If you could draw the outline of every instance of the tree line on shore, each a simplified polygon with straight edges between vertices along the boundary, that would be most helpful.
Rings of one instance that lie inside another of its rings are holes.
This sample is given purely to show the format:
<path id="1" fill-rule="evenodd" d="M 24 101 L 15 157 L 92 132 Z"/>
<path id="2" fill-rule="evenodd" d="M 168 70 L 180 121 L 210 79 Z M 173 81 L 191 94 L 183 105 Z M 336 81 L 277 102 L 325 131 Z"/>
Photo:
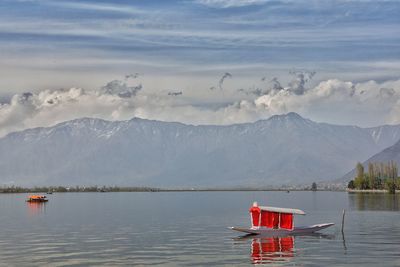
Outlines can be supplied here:
<path id="1" fill-rule="evenodd" d="M 364 167 L 361 163 L 357 163 L 356 168 L 356 174 L 355 178 L 348 183 L 348 189 L 371 190 L 379 190 L 386 189 L 390 193 L 395 193 L 396 190 L 400 190 L 400 178 L 398 175 L 398 169 L 397 164 L 393 161 L 387 163 L 379 162 L 369 162 L 367 172 L 365 172 Z"/>

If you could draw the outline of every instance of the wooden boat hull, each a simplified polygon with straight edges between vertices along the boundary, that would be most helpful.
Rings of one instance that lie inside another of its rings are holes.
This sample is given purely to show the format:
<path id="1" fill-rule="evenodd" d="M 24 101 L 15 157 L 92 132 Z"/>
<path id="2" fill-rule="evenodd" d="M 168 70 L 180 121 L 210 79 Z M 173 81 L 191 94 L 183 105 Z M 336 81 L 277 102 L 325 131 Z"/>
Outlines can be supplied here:
<path id="1" fill-rule="evenodd" d="M 322 224 L 318 224 L 309 226 L 304 226 L 296 227 L 292 230 L 281 229 L 259 228 L 260 229 L 252 228 L 230 227 L 229 229 L 249 234 L 258 235 L 267 235 L 271 236 L 278 235 L 276 236 L 283 235 L 289 235 L 300 234 L 313 233 L 329 227 L 335 224 L 333 223 L 326 223 Z"/>
<path id="2" fill-rule="evenodd" d="M 39 199 L 41 200 L 35 199 L 30 199 L 26 200 L 26 202 L 35 203 L 39 203 L 48 202 L 48 199 Z"/>

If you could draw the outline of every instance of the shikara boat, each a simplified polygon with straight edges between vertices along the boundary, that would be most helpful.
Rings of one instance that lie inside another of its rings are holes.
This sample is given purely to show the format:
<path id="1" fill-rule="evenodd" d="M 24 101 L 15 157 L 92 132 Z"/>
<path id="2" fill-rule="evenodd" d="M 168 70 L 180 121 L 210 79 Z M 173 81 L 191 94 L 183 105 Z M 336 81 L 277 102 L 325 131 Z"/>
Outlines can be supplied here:
<path id="1" fill-rule="evenodd" d="M 34 202 L 36 203 L 47 202 L 48 200 L 46 196 L 38 195 L 31 195 L 31 197 L 30 195 L 26 201 L 28 202 L 32 202 L 30 203 Z"/>
<path id="2" fill-rule="evenodd" d="M 309 233 L 313 233 L 329 227 L 335 224 L 333 223 L 328 223 L 316 224 L 308 226 L 302 226 L 294 227 L 294 215 L 305 215 L 304 211 L 297 209 L 283 208 L 263 206 L 258 206 L 257 202 L 254 202 L 252 207 L 249 209 L 251 220 L 251 228 L 234 227 L 230 227 L 230 229 L 248 234 L 279 235 L 304 234 Z"/>

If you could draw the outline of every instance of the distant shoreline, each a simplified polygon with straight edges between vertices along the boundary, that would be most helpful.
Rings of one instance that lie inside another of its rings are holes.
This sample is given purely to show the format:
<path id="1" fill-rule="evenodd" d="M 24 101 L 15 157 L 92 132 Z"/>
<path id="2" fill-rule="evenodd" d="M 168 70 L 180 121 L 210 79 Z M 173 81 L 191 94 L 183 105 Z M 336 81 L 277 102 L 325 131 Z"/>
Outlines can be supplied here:
<path id="1" fill-rule="evenodd" d="M 347 189 L 345 190 L 349 193 L 389 193 L 388 190 L 384 189 Z M 400 191 L 398 190 L 396 190 L 396 193 L 400 193 Z"/>
<path id="2" fill-rule="evenodd" d="M 108 192 L 247 192 L 268 191 L 275 192 L 308 191 L 314 191 L 310 188 L 289 188 L 291 189 L 283 188 L 179 188 L 175 188 L 170 189 L 164 188 L 142 187 L 36 187 L 32 188 L 14 187 L 0 187 L 0 194 L 19 193 L 72 193 L 99 192 L 103 193 Z M 343 189 L 328 189 L 322 188 L 315 191 L 323 191 L 342 192 L 346 191 Z"/>

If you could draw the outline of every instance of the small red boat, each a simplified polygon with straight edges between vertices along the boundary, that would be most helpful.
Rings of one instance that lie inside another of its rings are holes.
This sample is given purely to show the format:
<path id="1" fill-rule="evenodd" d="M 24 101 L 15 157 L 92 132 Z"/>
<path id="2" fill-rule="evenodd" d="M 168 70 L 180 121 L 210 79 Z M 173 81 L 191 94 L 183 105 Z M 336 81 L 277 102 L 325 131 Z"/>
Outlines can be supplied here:
<path id="1" fill-rule="evenodd" d="M 243 232 L 249 234 L 257 234 L 280 235 L 300 234 L 311 233 L 321 230 L 334 225 L 334 223 L 327 223 L 296 227 L 294 225 L 293 215 L 305 215 L 304 211 L 298 209 L 280 208 L 276 207 L 258 206 L 257 202 L 254 202 L 252 207 L 250 209 L 251 222 L 252 224 L 251 228 L 231 227 L 229 228 L 236 231 Z"/>
<path id="2" fill-rule="evenodd" d="M 48 200 L 46 196 L 38 195 L 32 195 L 25 201 L 30 202 L 34 202 L 38 203 L 43 202 L 47 202 Z"/>

